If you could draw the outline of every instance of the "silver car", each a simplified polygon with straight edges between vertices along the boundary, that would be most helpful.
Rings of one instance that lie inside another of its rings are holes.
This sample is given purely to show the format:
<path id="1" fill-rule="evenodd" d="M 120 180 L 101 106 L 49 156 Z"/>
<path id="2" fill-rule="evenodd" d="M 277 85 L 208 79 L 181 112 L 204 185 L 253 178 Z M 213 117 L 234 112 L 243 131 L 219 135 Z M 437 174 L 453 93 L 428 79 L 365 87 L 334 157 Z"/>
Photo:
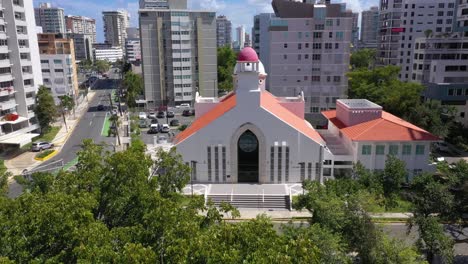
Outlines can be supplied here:
<path id="1" fill-rule="evenodd" d="M 47 142 L 36 142 L 32 143 L 31 151 L 40 151 L 53 148 L 54 146 L 54 144 Z"/>

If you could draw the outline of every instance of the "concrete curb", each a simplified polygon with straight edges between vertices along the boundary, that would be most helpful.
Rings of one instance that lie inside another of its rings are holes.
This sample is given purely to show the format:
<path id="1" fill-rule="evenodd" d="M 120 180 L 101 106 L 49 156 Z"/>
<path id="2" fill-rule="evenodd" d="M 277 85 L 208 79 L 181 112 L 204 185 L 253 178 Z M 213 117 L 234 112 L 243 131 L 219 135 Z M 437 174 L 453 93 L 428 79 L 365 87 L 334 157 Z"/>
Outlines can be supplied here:
<path id="1" fill-rule="evenodd" d="M 43 162 L 48 160 L 55 156 L 59 153 L 57 150 L 55 150 L 48 155 L 42 158 L 39 158 L 35 157 L 34 159 L 38 161 L 42 161 Z"/>

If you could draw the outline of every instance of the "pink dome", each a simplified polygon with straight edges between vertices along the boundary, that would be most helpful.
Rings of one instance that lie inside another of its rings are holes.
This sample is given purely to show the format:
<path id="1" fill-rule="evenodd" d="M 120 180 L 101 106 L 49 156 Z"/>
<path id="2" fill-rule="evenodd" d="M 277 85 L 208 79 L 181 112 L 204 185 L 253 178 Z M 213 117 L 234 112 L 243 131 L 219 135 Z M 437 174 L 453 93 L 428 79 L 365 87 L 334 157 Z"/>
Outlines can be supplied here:
<path id="1" fill-rule="evenodd" d="M 253 48 L 249 47 L 244 47 L 239 53 L 237 59 L 237 61 L 242 62 L 258 62 L 259 60 L 258 56 L 256 52 Z"/>

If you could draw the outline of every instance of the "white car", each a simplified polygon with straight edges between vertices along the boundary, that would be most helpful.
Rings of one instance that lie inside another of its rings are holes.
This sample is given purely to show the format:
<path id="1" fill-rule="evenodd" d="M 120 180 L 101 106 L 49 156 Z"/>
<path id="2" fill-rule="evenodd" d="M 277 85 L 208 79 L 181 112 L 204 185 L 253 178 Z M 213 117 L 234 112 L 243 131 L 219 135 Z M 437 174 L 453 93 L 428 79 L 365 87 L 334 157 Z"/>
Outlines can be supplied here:
<path id="1" fill-rule="evenodd" d="M 175 107 L 178 108 L 190 108 L 191 107 L 190 104 L 186 103 L 183 103 Z"/>
<path id="2" fill-rule="evenodd" d="M 163 124 L 161 128 L 161 132 L 164 133 L 168 133 L 170 132 L 170 128 L 168 124 Z"/>
<path id="3" fill-rule="evenodd" d="M 151 112 L 148 114 L 148 118 L 151 119 L 157 119 L 156 114 L 155 112 Z"/>
<path id="4" fill-rule="evenodd" d="M 144 112 L 139 112 L 139 119 L 146 119 L 147 117 L 146 113 Z"/>

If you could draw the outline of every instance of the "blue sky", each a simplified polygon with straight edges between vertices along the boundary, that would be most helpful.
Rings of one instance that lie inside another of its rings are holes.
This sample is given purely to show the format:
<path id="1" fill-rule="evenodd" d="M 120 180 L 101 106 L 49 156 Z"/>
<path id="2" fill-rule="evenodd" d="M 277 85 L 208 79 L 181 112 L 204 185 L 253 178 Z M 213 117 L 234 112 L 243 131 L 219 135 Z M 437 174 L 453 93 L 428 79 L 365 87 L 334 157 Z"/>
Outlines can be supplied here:
<path id="1" fill-rule="evenodd" d="M 33 0 L 36 7 L 40 2 L 51 2 L 53 6 L 58 6 L 64 8 L 66 15 L 81 15 L 90 17 L 96 19 L 97 29 L 97 38 L 99 42 L 103 41 L 102 16 L 101 11 L 108 10 L 125 9 L 129 11 L 131 19 L 131 26 L 138 27 L 138 0 L 45 0 Z M 273 12 L 271 5 L 271 0 L 188 0 L 190 9 L 200 9 L 217 11 L 217 15 L 226 15 L 233 23 L 233 28 L 243 24 L 249 33 L 253 23 L 253 15 L 264 12 Z M 378 5 L 378 0 L 331 0 L 334 2 L 343 2 L 347 3 L 348 8 L 358 12 L 368 8 L 373 5 Z"/>

